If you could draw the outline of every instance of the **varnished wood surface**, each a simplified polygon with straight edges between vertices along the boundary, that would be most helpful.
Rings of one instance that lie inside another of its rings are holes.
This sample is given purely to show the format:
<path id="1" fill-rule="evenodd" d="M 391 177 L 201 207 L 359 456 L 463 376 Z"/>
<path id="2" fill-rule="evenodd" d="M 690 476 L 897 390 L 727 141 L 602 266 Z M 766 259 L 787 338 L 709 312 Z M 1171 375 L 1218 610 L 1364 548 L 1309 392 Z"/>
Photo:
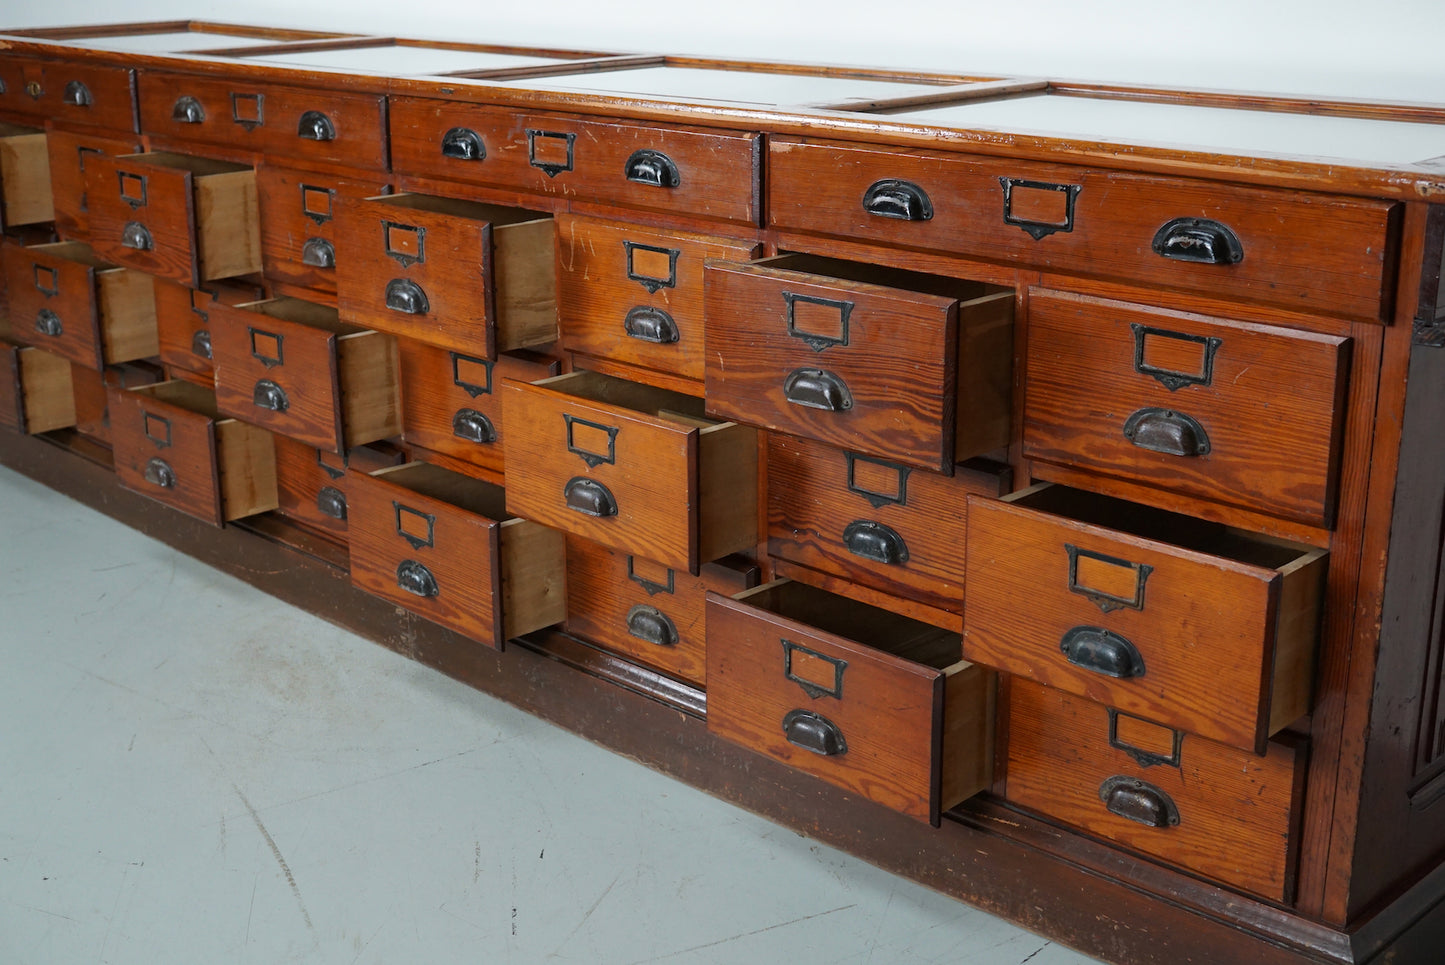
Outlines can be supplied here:
<path id="1" fill-rule="evenodd" d="M 54 120 L 68 127 L 100 128 L 117 133 L 137 131 L 134 93 L 135 71 L 126 66 L 111 66 L 93 62 L 92 58 L 44 62 L 0 57 L 0 79 L 4 88 L 0 93 L 0 112 L 42 120 Z M 67 85 L 82 84 L 89 95 L 88 102 L 72 103 L 65 97 Z"/>
<path id="2" fill-rule="evenodd" d="M 319 241 L 330 245 L 333 260 L 337 249 L 336 218 L 342 199 L 361 198 L 382 194 L 389 185 L 384 176 L 359 172 L 353 177 L 334 177 L 291 168 L 268 164 L 258 167 L 256 174 L 260 221 L 263 269 L 267 279 L 335 295 L 336 289 L 336 268 L 304 263 L 307 245 Z"/>
<path id="3" fill-rule="evenodd" d="M 62 239 L 86 241 L 89 237 L 88 213 L 84 181 L 84 166 L 87 158 L 96 154 L 118 156 L 140 152 L 144 146 L 136 137 L 120 137 L 86 131 L 73 131 L 52 127 L 46 134 L 56 231 Z"/>
<path id="4" fill-rule="evenodd" d="M 116 478 L 125 487 L 218 527 L 223 520 L 214 426 L 217 417 L 213 394 L 185 383 L 167 382 L 140 390 L 108 387 L 108 395 Z M 174 476 L 170 486 L 146 478 L 146 471 L 152 460 L 161 460 Z"/>
<path id="5" fill-rule="evenodd" d="M 159 357 L 164 364 L 212 377 L 213 346 L 209 356 L 196 350 L 209 346 L 211 308 L 214 303 L 233 305 L 261 300 L 265 295 L 259 286 L 240 282 L 207 282 L 199 289 L 158 278 L 154 282 L 154 297 L 158 323 Z M 202 332 L 205 337 L 198 342 L 197 335 Z"/>

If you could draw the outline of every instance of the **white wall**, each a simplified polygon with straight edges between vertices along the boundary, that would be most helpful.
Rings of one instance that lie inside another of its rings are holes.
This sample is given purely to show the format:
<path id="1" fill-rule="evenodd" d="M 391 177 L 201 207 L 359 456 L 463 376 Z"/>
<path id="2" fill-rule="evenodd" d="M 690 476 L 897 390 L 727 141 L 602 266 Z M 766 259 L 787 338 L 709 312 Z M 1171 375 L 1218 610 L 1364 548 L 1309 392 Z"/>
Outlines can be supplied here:
<path id="1" fill-rule="evenodd" d="M 798 0 L 536 0 L 502 3 L 468 0 L 248 0 L 244 3 L 209 0 L 133 0 L 104 6 L 92 0 L 0 1 L 0 24 L 13 27 L 155 19 L 204 19 L 487 42 L 534 42 L 583 48 L 658 51 L 923 68 L 974 73 L 1021 74 L 1445 102 L 1445 0 L 1096 0 Z"/>

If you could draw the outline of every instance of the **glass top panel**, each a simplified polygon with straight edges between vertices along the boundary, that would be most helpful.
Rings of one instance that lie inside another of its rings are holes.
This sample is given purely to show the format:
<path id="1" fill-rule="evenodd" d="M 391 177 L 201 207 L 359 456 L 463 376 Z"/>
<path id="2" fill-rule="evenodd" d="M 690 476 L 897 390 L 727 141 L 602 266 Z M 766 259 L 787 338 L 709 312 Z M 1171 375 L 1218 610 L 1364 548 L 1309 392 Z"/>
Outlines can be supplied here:
<path id="1" fill-rule="evenodd" d="M 67 39 L 64 43 L 81 44 L 92 47 L 140 53 L 165 52 L 177 52 L 250 46 L 272 45 L 281 42 L 274 38 L 201 31 L 176 31 L 170 32 L 129 34 Z"/>
<path id="2" fill-rule="evenodd" d="M 1399 165 L 1445 156 L 1445 125 L 1318 115 L 1295 114 L 1060 95 L 1037 95 L 887 113 L 889 119 L 959 129 L 981 129 L 1148 145 L 1191 148 L 1238 155 L 1272 154 L 1319 157 Z"/>
<path id="3" fill-rule="evenodd" d="M 288 53 L 273 53 L 253 55 L 257 62 L 401 75 L 417 75 L 486 70 L 564 63 L 564 59 L 544 56 L 509 54 L 417 46 L 389 45 Z"/>
<path id="4" fill-rule="evenodd" d="M 734 102 L 765 105 L 840 104 L 850 100 L 864 102 L 881 98 L 901 97 L 936 91 L 939 85 L 871 79 L 710 68 L 657 66 L 651 67 L 561 75 L 508 81 L 506 85 L 538 90 L 565 90 L 653 98 Z"/>

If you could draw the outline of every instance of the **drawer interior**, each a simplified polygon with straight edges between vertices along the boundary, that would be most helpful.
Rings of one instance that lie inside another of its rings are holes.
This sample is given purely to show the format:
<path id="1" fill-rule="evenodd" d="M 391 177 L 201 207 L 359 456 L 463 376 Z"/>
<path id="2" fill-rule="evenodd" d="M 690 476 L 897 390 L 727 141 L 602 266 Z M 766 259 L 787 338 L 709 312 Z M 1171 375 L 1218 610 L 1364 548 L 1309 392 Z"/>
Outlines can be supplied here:
<path id="1" fill-rule="evenodd" d="M 117 161 L 139 162 L 150 166 L 187 171 L 196 176 L 200 177 L 254 170 L 252 166 L 205 157 L 169 152 L 153 152 L 121 156 Z"/>
<path id="2" fill-rule="evenodd" d="M 367 198 L 366 202 L 490 223 L 496 227 L 550 219 L 552 215 L 541 212 L 486 203 L 424 194 L 405 193 L 394 195 L 384 195 Z"/>
<path id="3" fill-rule="evenodd" d="M 292 297 L 282 297 L 273 299 L 237 304 L 237 308 L 273 318 L 321 329 L 343 336 L 364 333 L 366 329 L 341 321 L 336 308 Z"/>
<path id="4" fill-rule="evenodd" d="M 589 401 L 622 407 L 672 421 L 703 427 L 725 424 L 705 417 L 704 400 L 681 393 L 588 371 L 582 371 L 560 376 L 537 384 Z"/>
<path id="5" fill-rule="evenodd" d="M 822 276 L 967 301 L 1009 291 L 1007 288 L 966 279 L 962 279 L 802 253 L 786 253 L 753 262 L 755 266 Z"/>
<path id="6" fill-rule="evenodd" d="M 214 420 L 222 420 L 228 418 L 220 413 L 216 405 L 215 395 L 212 390 L 188 381 L 176 379 L 128 390 L 137 394 L 205 415 Z"/>
<path id="7" fill-rule="evenodd" d="M 39 253 L 85 265 L 100 270 L 114 268 L 115 266 L 97 257 L 89 245 L 81 242 L 69 241 L 30 246 L 25 250 Z"/>
<path id="8" fill-rule="evenodd" d="M 413 462 L 401 466 L 384 468 L 371 474 L 376 477 L 404 487 L 422 495 L 454 505 L 468 512 L 495 520 L 506 520 L 513 517 L 505 509 L 505 493 L 501 487 L 427 463 Z"/>

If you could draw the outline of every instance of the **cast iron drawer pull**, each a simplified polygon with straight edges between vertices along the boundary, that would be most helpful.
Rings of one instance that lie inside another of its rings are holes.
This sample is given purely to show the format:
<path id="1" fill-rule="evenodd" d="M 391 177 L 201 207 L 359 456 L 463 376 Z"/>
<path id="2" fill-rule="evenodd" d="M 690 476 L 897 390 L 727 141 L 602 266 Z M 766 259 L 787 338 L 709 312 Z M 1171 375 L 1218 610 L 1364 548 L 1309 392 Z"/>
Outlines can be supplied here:
<path id="1" fill-rule="evenodd" d="M 122 232 L 121 243 L 125 247 L 140 251 L 150 251 L 153 247 L 153 241 L 150 231 L 142 224 L 135 221 L 126 222 Z"/>
<path id="2" fill-rule="evenodd" d="M 909 555 L 905 540 L 900 534 L 886 525 L 872 520 L 855 520 L 847 525 L 843 532 L 844 543 L 850 552 L 864 559 L 891 565 L 899 565 L 908 561 Z"/>
<path id="3" fill-rule="evenodd" d="M 854 404 L 850 391 L 842 379 L 833 373 L 824 369 L 794 369 L 784 380 L 784 393 L 787 401 L 802 406 L 836 412 L 850 410 Z"/>
<path id="4" fill-rule="evenodd" d="M 401 562 L 397 569 L 396 578 L 398 587 L 416 596 L 424 598 L 432 598 L 439 595 L 439 587 L 435 578 L 429 569 L 423 564 L 415 560 L 408 559 Z"/>
<path id="5" fill-rule="evenodd" d="M 63 326 L 60 317 L 53 311 L 49 309 L 40 309 L 36 317 L 35 328 L 39 333 L 53 337 L 60 337 L 63 333 Z"/>
<path id="6" fill-rule="evenodd" d="M 618 515 L 618 507 L 615 499 L 609 490 L 602 484 L 585 477 L 574 477 L 565 485 L 564 492 L 567 508 L 594 517 L 609 517 Z"/>
<path id="7" fill-rule="evenodd" d="M 1154 251 L 1161 256 L 1185 262 L 1228 265 L 1240 263 L 1244 256 L 1243 246 L 1237 235 L 1227 226 L 1211 219 L 1179 218 L 1168 222 L 1160 228 L 1154 237 L 1152 245 Z"/>
<path id="8" fill-rule="evenodd" d="M 335 269 L 335 257 L 334 246 L 330 241 L 320 238 L 310 238 L 303 244 L 302 255 L 302 263 L 307 266 L 326 269 Z"/>
<path id="9" fill-rule="evenodd" d="M 63 90 L 62 102 L 70 106 L 87 107 L 92 106 L 93 98 L 90 89 L 82 82 L 78 81 L 70 81 Z"/>
<path id="10" fill-rule="evenodd" d="M 257 406 L 278 413 L 285 413 L 289 408 L 289 400 L 284 390 L 276 383 L 268 379 L 261 379 L 256 384 L 253 390 L 253 403 Z"/>
<path id="11" fill-rule="evenodd" d="M 300 138 L 321 142 L 331 141 L 336 138 L 336 131 L 333 123 L 327 115 L 319 111 L 309 110 L 302 113 L 298 123 L 297 133 Z"/>
<path id="12" fill-rule="evenodd" d="M 629 310 L 624 321 L 624 330 L 629 337 L 652 343 L 663 344 L 676 343 L 679 339 L 679 333 L 675 322 L 667 312 L 646 306 L 638 306 Z"/>
<path id="13" fill-rule="evenodd" d="M 173 489 L 176 484 L 176 478 L 172 467 L 165 461 L 158 456 L 149 460 L 143 472 L 143 477 L 147 482 L 164 489 Z"/>
<path id="14" fill-rule="evenodd" d="M 933 208 L 930 198 L 922 188 L 911 182 L 894 179 L 885 179 L 873 183 L 866 191 L 863 200 L 864 209 L 871 215 L 908 221 L 927 221 L 933 218 Z"/>
<path id="15" fill-rule="evenodd" d="M 669 617 L 656 608 L 645 604 L 636 604 L 627 613 L 627 625 L 629 634 L 648 643 L 659 646 L 675 646 L 680 638 L 675 625 Z"/>
<path id="16" fill-rule="evenodd" d="M 1106 676 L 1123 679 L 1142 677 L 1145 672 L 1144 661 L 1138 649 L 1127 639 L 1103 628 L 1092 626 L 1076 626 L 1065 633 L 1061 640 L 1060 648 L 1071 664 Z"/>
<path id="17" fill-rule="evenodd" d="M 415 315 L 426 315 L 429 311 L 429 300 L 420 285 L 409 279 L 394 279 L 387 284 L 385 291 L 385 304 L 388 309 L 403 313 Z"/>
<path id="18" fill-rule="evenodd" d="M 186 95 L 177 99 L 173 107 L 172 119 L 181 123 L 190 124 L 199 124 L 205 121 L 205 112 L 202 104 L 193 96 Z"/>
<path id="19" fill-rule="evenodd" d="M 480 161 L 485 159 L 486 153 L 481 137 L 473 130 L 463 127 L 455 127 L 448 130 L 443 136 L 441 142 L 441 152 L 445 157 L 466 161 Z"/>
<path id="20" fill-rule="evenodd" d="M 208 360 L 212 359 L 211 337 L 209 331 L 202 329 L 195 332 L 192 339 L 191 345 L 191 349 L 194 354 Z"/>
<path id="21" fill-rule="evenodd" d="M 489 444 L 496 441 L 496 432 L 494 426 L 484 414 L 471 408 L 461 408 L 455 414 L 452 421 L 454 436 L 479 444 Z"/>
<path id="22" fill-rule="evenodd" d="M 1099 796 L 1111 813 L 1149 827 L 1162 828 L 1177 826 L 1181 821 L 1177 807 L 1168 794 L 1158 787 L 1138 779 L 1120 775 L 1108 778 L 1100 785 Z"/>
<path id="23" fill-rule="evenodd" d="M 680 173 L 675 163 L 664 153 L 649 149 L 635 151 L 627 160 L 625 166 L 625 176 L 628 181 L 654 187 L 667 188 L 676 188 L 680 183 Z"/>
<path id="24" fill-rule="evenodd" d="M 1146 450 L 1187 457 L 1209 454 L 1211 446 L 1206 430 L 1200 423 L 1186 414 L 1161 408 L 1148 407 L 1138 410 L 1129 416 L 1123 428 L 1123 435 L 1135 445 Z"/>
<path id="25" fill-rule="evenodd" d="M 836 724 L 821 715 L 810 711 L 795 709 L 786 714 L 781 725 L 787 740 L 796 746 L 824 756 L 838 756 L 847 753 L 847 746 L 843 734 Z"/>
<path id="26" fill-rule="evenodd" d="M 347 518 L 347 502 L 345 494 L 337 488 L 330 486 L 322 486 L 318 493 L 316 503 L 319 512 L 328 517 L 344 522 Z"/>

